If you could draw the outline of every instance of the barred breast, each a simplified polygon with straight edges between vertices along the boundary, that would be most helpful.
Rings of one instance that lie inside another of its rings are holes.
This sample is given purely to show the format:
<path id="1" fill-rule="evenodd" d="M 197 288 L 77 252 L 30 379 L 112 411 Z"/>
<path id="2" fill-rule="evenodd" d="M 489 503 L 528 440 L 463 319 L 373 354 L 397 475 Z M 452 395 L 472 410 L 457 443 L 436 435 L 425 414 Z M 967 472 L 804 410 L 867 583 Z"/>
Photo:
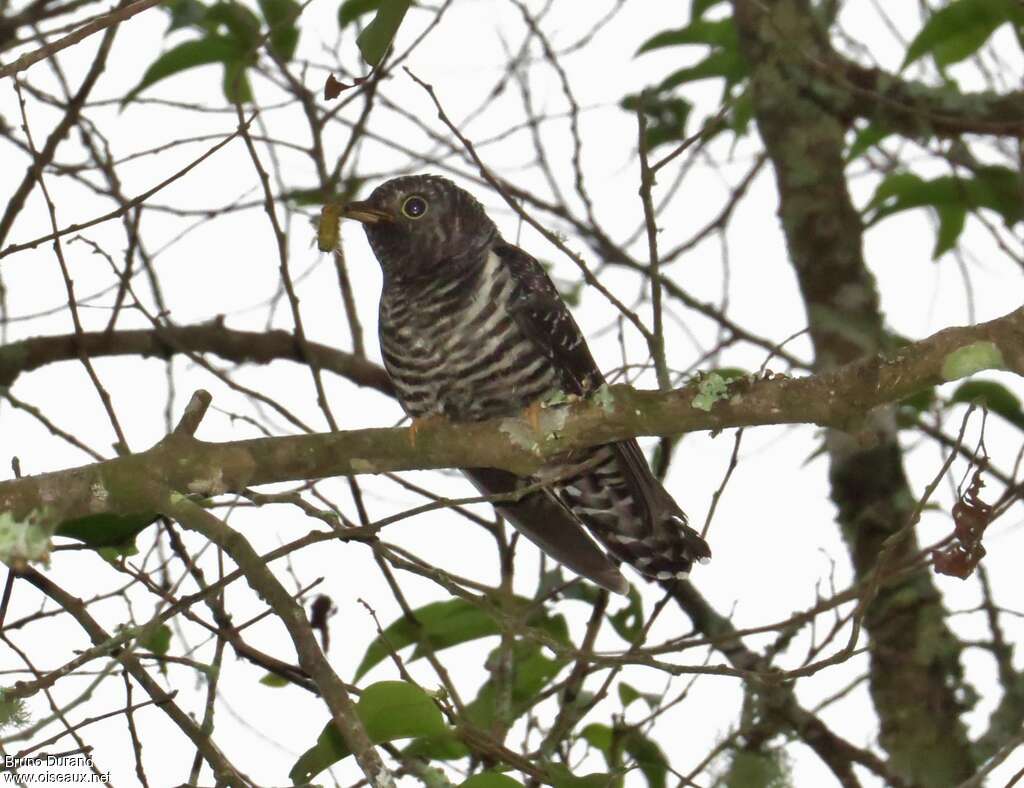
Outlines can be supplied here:
<path id="1" fill-rule="evenodd" d="M 438 413 L 456 421 L 474 421 L 515 413 L 560 385 L 560 376 L 548 358 L 522 333 L 509 310 L 515 282 L 500 258 L 490 252 L 481 264 L 450 278 L 429 280 L 418 290 L 406 285 L 385 286 L 380 305 L 380 342 L 384 364 L 393 382 L 401 406 L 414 418 Z"/>

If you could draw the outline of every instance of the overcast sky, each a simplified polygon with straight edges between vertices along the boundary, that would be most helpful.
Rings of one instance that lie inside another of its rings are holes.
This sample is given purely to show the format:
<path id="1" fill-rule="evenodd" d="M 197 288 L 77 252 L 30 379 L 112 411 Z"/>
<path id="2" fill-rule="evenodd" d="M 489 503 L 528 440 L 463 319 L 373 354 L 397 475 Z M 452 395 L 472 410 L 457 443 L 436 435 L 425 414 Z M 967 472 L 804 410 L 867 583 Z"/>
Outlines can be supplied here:
<path id="1" fill-rule="evenodd" d="M 821 438 L 814 427 L 766 427 L 746 432 L 739 466 L 709 531 L 714 560 L 691 579 L 740 628 L 773 622 L 814 604 L 818 581 L 843 587 L 851 576 L 826 491 L 827 460 L 813 457 Z M 597 214 L 609 234 L 622 239 L 641 225 L 634 117 L 617 107 L 622 97 L 656 81 L 692 54 L 676 48 L 637 58 L 634 51 L 652 34 L 681 23 L 678 3 L 629 2 L 612 24 L 562 61 L 582 108 L 583 163 Z M 233 329 L 293 328 L 286 304 L 267 310 L 280 282 L 271 226 L 258 206 L 185 230 L 198 221 L 149 210 L 143 221 L 174 322 L 185 325 L 223 317 Z M 866 257 L 879 282 L 887 322 L 898 333 L 920 338 L 942 327 L 1000 316 L 1020 304 L 1019 274 L 998 255 L 985 235 L 969 225 L 971 299 L 954 259 L 931 262 L 932 219 L 923 210 L 886 221 L 866 235 Z M 747 328 L 778 342 L 804 327 L 805 319 L 777 221 L 774 184 L 766 167 L 732 221 L 726 247 L 713 237 L 669 268 L 678 282 L 703 301 L 728 300 L 729 313 Z M 450 117 L 461 120 L 486 100 L 503 68 L 506 48 L 520 45 L 524 24 L 514 5 L 496 0 L 458 2 L 406 63 L 416 75 L 433 84 Z M 217 743 L 264 784 L 283 784 L 294 757 L 312 743 L 327 717 L 321 704 L 302 690 L 260 687 L 260 669 L 240 664 L 225 672 Z M 367 548 L 331 543 L 295 555 L 291 567 L 304 582 L 319 577 L 337 605 L 330 661 L 349 680 L 375 630 L 362 598 L 386 625 L 400 613 Z M 667 714 L 657 732 L 677 765 L 694 767 L 735 722 L 741 698 L 738 680 L 705 675 L 695 682 L 688 700 Z M 72 331 L 68 312 L 45 314 L 67 302 L 57 262 L 46 244 L 2 263 L 11 321 L 6 340 Z M 495 582 L 498 571 L 493 543 L 478 529 L 446 513 L 431 513 L 389 527 L 386 538 L 443 567 L 482 582 Z M 108 456 L 111 429 L 80 365 L 67 362 L 19 378 L 14 392 Z M 188 113 L 151 104 L 89 111 L 118 157 L 189 136 L 227 133 L 236 125 L 233 113 Z M 686 238 L 716 214 L 758 149 L 743 141 L 732 150 L 723 142 L 712 150 L 716 165 L 699 159 L 661 220 L 663 245 Z M 333 266 L 313 245 L 314 228 L 300 215 L 289 227 L 289 254 L 309 338 L 350 350 Z M 109 388 L 133 449 L 146 449 L 165 433 L 165 365 L 160 361 L 100 359 L 95 366 Z M 194 210 L 261 198 L 255 173 L 242 142 L 235 141 L 150 202 Z M 677 452 L 668 486 L 699 528 L 728 463 L 734 435 L 687 435 Z M 165 40 L 166 15 L 154 8 L 122 27 L 95 98 L 122 97 L 160 50 L 190 36 L 182 31 Z M 0 406 L 3 464 L 16 453 L 26 475 L 82 464 L 89 459 L 6 405 Z M 197 435 L 204 440 L 232 440 L 259 434 L 230 413 L 253 413 L 253 405 L 184 360 L 176 360 L 175 415 L 198 386 L 214 391 L 214 407 Z M 464 163 L 451 158 L 449 174 L 485 202 L 505 237 L 552 265 L 557 280 L 577 279 L 575 266 L 513 216 Z M 266 369 L 241 370 L 235 378 L 280 399 L 319 431 L 326 428 L 308 371 L 283 362 Z M 372 359 L 379 360 L 375 339 L 380 272 L 357 226 L 344 226 L 342 238 Z M 110 266 L 81 242 L 65 247 L 79 297 L 98 294 L 82 312 L 86 330 L 105 327 L 112 298 Z M 330 401 L 343 428 L 390 426 L 402 417 L 396 403 L 327 375 Z M 667 319 L 669 364 L 684 371 L 715 341 L 716 327 L 671 303 Z M 613 306 L 589 290 L 575 312 L 603 369 L 622 364 Z M 985 539 L 996 593 L 1014 599 L 1021 543 L 1019 508 Z M 146 711 L 145 762 L 178 781 L 193 752 L 157 711 Z M 259 550 L 269 549 L 312 528 L 297 511 L 276 508 L 231 515 Z M 141 193 L 214 143 L 208 139 L 137 159 L 122 169 L 125 194 Z M 529 138 L 521 133 L 480 149 L 488 164 L 517 184 L 544 193 L 544 180 L 530 164 Z M 300 55 L 324 64 L 335 41 L 337 1 L 313 0 L 304 14 Z M 222 106 L 219 66 L 209 66 L 159 84 L 144 95 Z M 897 69 L 904 50 L 865 3 L 855 3 L 843 17 L 885 67 Z M 556 2 L 544 28 L 558 46 L 578 39 L 610 3 Z M 877 732 L 864 690 L 830 707 L 822 716 L 860 745 L 871 745 Z M 472 140 L 486 140 L 523 121 L 520 100 L 510 89 L 463 129 Z M 55 556 L 50 572 L 87 597 L 99 576 L 112 583 L 99 558 L 76 551 Z M 89 732 L 116 786 L 133 784 L 134 765 L 107 753 L 127 753 L 122 719 Z M 809 708 L 864 671 L 863 656 L 800 682 L 799 697 Z M 109 210 L 84 189 L 51 179 L 62 227 Z M 425 92 L 401 73 L 381 86 L 387 98 L 445 133 Z M 384 480 L 366 480 L 366 498 L 374 519 L 422 503 L 422 499 Z M 469 696 L 487 675 L 481 661 L 488 648 L 475 644 L 447 652 L 445 660 Z M 429 150 L 419 132 L 393 112 L 380 112 L 369 129 L 417 150 Z M 271 136 L 305 144 L 309 137 L 297 106 L 262 115 Z M 557 121 L 543 132 L 563 185 L 572 189 L 566 124 Z M 49 232 L 48 218 L 38 191 L 8 240 L 17 243 Z M 565 106 L 555 73 L 537 64 L 531 77 L 537 105 L 555 110 Z M 380 144 L 368 143 L 360 167 L 368 175 L 409 166 L 408 159 Z M 313 185 L 314 171 L 304 156 L 280 149 L 280 172 L 288 186 Z M 471 495 L 472 489 L 455 473 L 408 473 L 409 480 L 453 496 Z M 908 455 L 914 490 L 921 491 L 942 460 L 928 444 Z M 832 784 L 820 761 L 793 747 L 794 773 L 799 786 Z M 252 631 L 253 642 L 288 660 L 293 652 L 280 626 L 265 622 Z M 977 604 L 974 583 L 937 577 L 951 610 Z M 116 221 L 84 233 L 121 262 L 124 238 Z M 636 277 L 608 268 L 601 280 L 628 304 L 641 295 Z M 530 595 L 536 583 L 537 551 L 523 544 L 516 589 Z M 58 115 L 38 101 L 28 100 L 29 120 L 38 146 Z M 186 669 L 170 672 L 187 707 L 201 711 L 201 688 Z M 10 193 L 26 165 L 8 146 L 0 170 L 0 193 Z M 969 678 L 983 685 L 994 680 L 990 659 L 970 649 L 963 655 Z M 689 631 L 685 616 L 669 609 L 650 635 L 653 642 Z M 94 52 L 95 38 L 61 57 L 74 84 Z M 721 366 L 759 367 L 764 351 L 739 346 L 723 353 Z M 417 577 L 402 577 L 414 604 L 445 598 L 440 589 Z M 248 588 L 235 584 L 227 600 L 240 618 L 261 611 Z M 432 15 L 414 9 L 400 33 L 398 48 L 408 46 Z M 937 540 L 950 529 L 946 515 L 925 515 L 921 542 Z M 664 675 L 635 669 L 629 682 L 643 691 L 663 692 Z M 718 85 L 697 82 L 684 95 L 713 111 Z M 857 206 L 865 204 L 876 182 L 853 169 L 850 182 Z M 0 85 L 0 113 L 9 124 L 18 117 L 10 82 Z M 988 452 L 1010 467 L 1017 446 L 990 439 Z M 338 124 L 328 130 L 329 157 L 344 146 L 348 131 Z M 966 717 L 974 730 L 985 725 L 991 708 L 983 702 Z M 45 63 L 27 72 L 32 83 L 53 88 Z M 282 92 L 256 79 L 257 96 L 272 105 Z M 323 486 L 353 514 L 342 481 Z M 28 593 L 15 595 L 11 618 L 32 610 Z M 437 683 L 426 664 L 412 663 L 413 673 L 429 687 Z M 342 39 L 346 64 L 358 64 L 351 31 Z M 342 785 L 357 778 L 350 760 L 334 771 Z M 578 629 L 582 607 L 571 601 L 559 604 Z M 65 162 L 79 158 L 77 141 L 69 140 L 57 158 Z M 368 680 L 395 677 L 394 666 L 382 662 Z M 909 2 L 900 23 L 910 35 L 917 24 Z M 85 640 L 49 625 L 55 643 Z M 801 337 L 786 347 L 807 359 L 810 345 Z M 118 328 L 149 325 L 142 316 L 127 314 Z M 779 663 L 794 666 L 804 655 L 799 645 Z M 627 332 L 626 346 L 639 359 L 640 338 Z M 318 89 L 325 72 L 311 69 L 305 81 Z M 115 688 L 97 712 L 122 702 Z M 659 595 L 632 574 L 652 605 Z M 46 714 L 38 695 L 29 703 L 35 715 Z M 267 415 L 282 435 L 293 427 Z M 356 101 L 343 114 L 354 120 L 361 105 Z M 1011 758 L 1003 771 L 1011 775 L 1022 763 Z M 568 243 L 595 263 L 577 238 Z M 611 703 L 592 716 L 607 721 Z M 644 375 L 637 385 L 654 386 L 653 375 Z"/>

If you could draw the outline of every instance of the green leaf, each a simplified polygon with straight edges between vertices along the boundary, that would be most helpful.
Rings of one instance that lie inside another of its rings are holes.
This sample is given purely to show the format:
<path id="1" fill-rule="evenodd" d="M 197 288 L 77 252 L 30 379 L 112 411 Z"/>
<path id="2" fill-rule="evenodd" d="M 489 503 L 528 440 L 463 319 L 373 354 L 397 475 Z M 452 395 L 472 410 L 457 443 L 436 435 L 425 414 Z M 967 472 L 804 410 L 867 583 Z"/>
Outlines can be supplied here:
<path id="1" fill-rule="evenodd" d="M 927 387 L 899 401 L 899 406 L 908 408 L 919 414 L 929 410 L 936 400 L 935 387 Z"/>
<path id="2" fill-rule="evenodd" d="M 139 551 L 137 546 L 133 540 L 131 543 L 110 547 L 100 547 L 96 549 L 97 554 L 104 560 L 114 564 L 122 559 L 137 555 Z"/>
<path id="3" fill-rule="evenodd" d="M 545 596 L 555 588 L 564 588 L 560 595 L 566 599 L 571 599 L 585 602 L 592 605 L 600 598 L 602 590 L 595 585 L 584 581 L 573 582 L 566 586 L 566 578 L 560 566 L 556 565 L 542 576 L 537 594 L 540 597 Z"/>
<path id="4" fill-rule="evenodd" d="M 406 738 L 443 736 L 449 733 L 438 708 L 429 695 L 414 685 L 399 681 L 384 681 L 369 686 L 362 692 L 356 707 L 356 711 L 371 741 L 375 744 Z M 326 768 L 351 754 L 332 719 L 325 727 L 318 738 L 317 743 L 300 757 L 288 775 L 295 784 L 307 782 Z"/>
<path id="5" fill-rule="evenodd" d="M 343 28 L 350 24 L 358 18 L 372 11 L 376 11 L 383 5 L 386 0 L 345 0 L 339 8 L 338 19 L 340 28 Z"/>
<path id="6" fill-rule="evenodd" d="M 627 708 L 638 699 L 642 699 L 651 710 L 656 709 L 660 704 L 662 700 L 662 696 L 654 693 L 641 693 L 633 687 L 625 682 L 620 682 L 618 686 L 618 693 L 623 709 Z"/>
<path id="7" fill-rule="evenodd" d="M 410 645 L 416 644 L 411 660 L 423 657 L 428 646 L 437 651 L 481 638 L 500 634 L 502 628 L 489 612 L 462 599 L 452 599 L 447 601 L 431 603 L 413 611 L 415 622 L 403 616 L 391 624 L 370 644 L 356 671 L 355 681 L 390 654 L 389 647 L 397 651 Z M 569 644 L 568 628 L 563 615 L 550 615 L 541 608 L 527 618 L 527 624 L 545 632 L 560 643 Z M 510 602 L 514 609 L 522 609 L 530 605 L 530 600 L 515 596 Z"/>
<path id="8" fill-rule="evenodd" d="M 581 737 L 592 746 L 601 751 L 604 756 L 607 763 L 612 764 L 614 739 L 615 737 L 613 729 L 606 725 L 598 723 L 593 723 L 586 726 L 581 732 Z"/>
<path id="9" fill-rule="evenodd" d="M 621 766 L 621 752 L 626 753 L 636 764 L 644 774 L 650 788 L 665 788 L 668 763 L 664 754 L 656 744 L 636 729 L 628 728 L 613 728 L 606 725 L 594 723 L 585 727 L 581 733 L 583 738 L 602 753 L 609 767 L 616 768 Z"/>
<path id="10" fill-rule="evenodd" d="M 951 204 L 963 203 L 965 195 L 963 188 L 957 188 L 957 183 L 948 179 L 938 183 L 927 181 L 912 173 L 898 172 L 889 175 L 879 184 L 864 211 L 870 214 L 866 219 L 868 224 L 873 224 L 895 213 L 917 207 L 931 206 L 942 203 Z"/>
<path id="11" fill-rule="evenodd" d="M 365 61 L 373 67 L 381 61 L 391 45 L 409 7 L 412 0 L 392 0 L 381 4 L 374 18 L 358 37 L 356 42 Z"/>
<path id="12" fill-rule="evenodd" d="M 914 208 L 929 207 L 936 211 L 940 225 L 934 253 L 936 257 L 953 246 L 960 235 L 967 212 L 986 208 L 999 214 L 1008 227 L 1024 219 L 1024 205 L 1019 196 L 1019 178 L 1015 172 L 1007 168 L 995 166 L 985 166 L 964 177 L 949 175 L 926 180 L 912 173 L 903 172 L 890 174 L 879 185 L 865 209 L 865 222 L 870 225 L 896 213 Z"/>
<path id="13" fill-rule="evenodd" d="M 357 705 L 357 711 L 372 742 L 377 743 L 405 738 L 442 735 L 448 731 L 438 706 L 428 694 L 415 685 L 400 681 L 382 681 L 369 686 L 362 692 Z"/>
<path id="14" fill-rule="evenodd" d="M 753 118 L 754 111 L 752 95 L 750 90 L 744 89 L 731 100 L 731 109 L 729 115 L 729 126 L 734 132 L 737 137 L 744 136 L 749 131 L 750 123 Z"/>
<path id="15" fill-rule="evenodd" d="M 850 145 L 846 155 L 846 163 L 852 162 L 892 134 L 890 130 L 871 122 L 857 132 Z"/>
<path id="16" fill-rule="evenodd" d="M 490 771 L 486 771 L 472 776 L 460 784 L 459 788 L 523 788 L 522 784 L 508 776 L 497 772 Z"/>
<path id="17" fill-rule="evenodd" d="M 199 0 L 170 0 L 164 4 L 165 9 L 170 13 L 171 21 L 167 31 L 168 33 L 178 29 L 194 26 L 202 28 L 209 8 Z"/>
<path id="18" fill-rule="evenodd" d="M 242 53 L 249 53 L 254 51 L 261 41 L 261 22 L 254 12 L 243 5 L 233 0 L 222 0 L 211 7 L 206 16 L 206 23 L 212 23 L 218 26 L 217 32 L 221 32 L 219 28 L 223 28 L 229 38 L 234 39 Z"/>
<path id="19" fill-rule="evenodd" d="M 250 63 L 246 60 L 241 59 L 228 62 L 224 64 L 224 73 L 222 85 L 226 100 L 231 103 L 244 103 L 251 102 L 253 98 L 251 87 L 246 71 Z"/>
<path id="20" fill-rule="evenodd" d="M 152 512 L 126 516 L 109 513 L 84 516 L 63 522 L 57 528 L 54 534 L 79 540 L 94 549 L 115 548 L 122 551 L 134 548 L 134 539 L 143 530 L 158 520 L 160 516 Z"/>
<path id="21" fill-rule="evenodd" d="M 442 735 L 417 738 L 404 748 L 402 752 L 404 757 L 417 757 L 429 760 L 459 760 L 469 756 L 469 749 L 451 731 Z"/>
<path id="22" fill-rule="evenodd" d="M 413 611 L 418 624 L 405 617 L 399 619 L 387 627 L 370 645 L 356 671 L 355 678 L 356 682 L 370 669 L 388 656 L 389 647 L 397 651 L 411 644 L 426 643 L 435 651 L 483 637 L 500 634 L 500 626 L 490 615 L 480 608 L 460 599 L 452 599 L 447 601 L 432 603 Z M 423 652 L 418 649 L 416 656 L 421 656 Z"/>
<path id="23" fill-rule="evenodd" d="M 568 768 L 561 764 L 549 763 L 546 768 L 554 788 L 611 788 L 617 778 L 613 775 L 606 773 L 592 773 L 582 776 L 576 776 Z"/>
<path id="24" fill-rule="evenodd" d="M 639 637 L 642 632 L 644 624 L 644 613 L 641 595 L 635 587 L 631 587 L 629 593 L 629 603 L 615 613 L 608 616 L 610 622 L 617 633 L 625 640 L 632 643 Z"/>
<path id="25" fill-rule="evenodd" d="M 788 788 L 794 784 L 788 758 L 785 751 L 781 749 L 755 750 L 734 749 L 724 784 L 725 788 L 746 788 L 750 786 L 763 786 L 767 788 Z"/>
<path id="26" fill-rule="evenodd" d="M 289 772 L 289 777 L 294 785 L 306 784 L 315 776 L 329 767 L 351 754 L 332 719 L 325 727 L 320 734 L 315 745 L 302 754 Z"/>
<path id="27" fill-rule="evenodd" d="M 930 386 L 923 389 L 897 402 L 896 418 L 897 428 L 902 429 L 917 428 L 920 416 L 931 408 L 936 400 L 935 386 Z"/>
<path id="28" fill-rule="evenodd" d="M 970 380 L 957 387 L 952 396 L 951 400 L 955 403 L 963 403 L 974 402 L 1001 416 L 1019 428 L 1024 429 L 1024 413 L 1020 399 L 1002 384 L 991 381 L 981 380 Z"/>
<path id="29" fill-rule="evenodd" d="M 619 105 L 624 109 L 635 113 L 642 107 L 647 120 L 645 143 L 649 151 L 665 143 L 682 141 L 686 136 L 686 124 L 694 105 L 685 99 L 671 95 L 660 95 L 656 92 L 649 92 L 642 94 L 627 95 Z"/>
<path id="30" fill-rule="evenodd" d="M 731 85 L 744 79 L 747 74 L 747 63 L 737 50 L 720 50 L 713 52 L 696 65 L 677 70 L 664 79 L 659 86 L 661 90 L 668 90 L 682 84 L 710 78 L 724 78 L 727 84 Z"/>
<path id="31" fill-rule="evenodd" d="M 259 681 L 260 684 L 268 687 L 277 688 L 282 688 L 290 685 L 291 683 L 285 678 L 277 674 L 267 672 Z"/>
<path id="32" fill-rule="evenodd" d="M 162 624 L 147 633 L 139 639 L 139 645 L 153 653 L 158 655 L 162 655 L 166 654 L 169 648 L 171 640 L 171 629 L 167 624 Z"/>
<path id="33" fill-rule="evenodd" d="M 543 654 L 540 645 L 519 639 L 512 644 L 511 665 L 512 678 L 511 703 L 508 709 L 499 708 L 497 690 L 492 679 L 488 679 L 481 688 L 477 696 L 466 708 L 466 716 L 479 727 L 488 729 L 497 721 L 508 726 L 537 703 L 539 692 L 550 683 L 567 662 L 562 658 L 551 659 Z M 488 659 L 489 664 L 499 657 L 500 646 Z"/>
<path id="34" fill-rule="evenodd" d="M 725 2 L 725 0 L 693 0 L 691 7 L 691 19 L 698 19 L 702 17 L 705 11 L 721 3 Z"/>
<path id="35" fill-rule="evenodd" d="M 270 32 L 268 42 L 272 52 L 286 62 L 293 58 L 299 37 L 299 29 L 296 22 L 301 12 L 301 6 L 294 0 L 259 0 L 259 5 Z"/>
<path id="36" fill-rule="evenodd" d="M 649 788 L 665 788 L 668 762 L 664 754 L 655 742 L 634 729 L 625 734 L 622 738 L 622 746 L 626 753 L 633 759 L 644 775 L 648 784 Z"/>
<path id="37" fill-rule="evenodd" d="M 630 685 L 624 682 L 620 682 L 618 686 L 618 693 L 621 704 L 624 710 L 629 707 L 633 702 L 641 698 L 641 693 Z"/>
<path id="38" fill-rule="evenodd" d="M 1014 0 L 955 0 L 933 13 L 909 46 L 903 64 L 904 68 L 929 53 L 940 68 L 956 63 L 974 54 L 1002 24 L 1010 22 L 1019 25 L 1024 23 L 1024 9 Z"/>
<path id="39" fill-rule="evenodd" d="M 955 247 L 965 225 L 967 210 L 964 205 L 946 204 L 937 206 L 936 210 L 939 220 L 939 225 L 932 257 L 936 261 L 941 255 Z"/>
<path id="40" fill-rule="evenodd" d="M 967 180 L 966 187 L 971 206 L 976 208 L 985 207 L 999 213 L 1007 227 L 1024 219 L 1024 203 L 1021 199 L 1021 182 L 1019 173 L 1015 170 L 999 166 L 984 166 L 974 171 L 973 178 Z"/>
<path id="41" fill-rule="evenodd" d="M 192 68 L 213 63 L 226 63 L 237 60 L 244 54 L 243 48 L 235 39 L 215 34 L 210 34 L 200 39 L 183 42 L 164 53 L 147 69 L 139 83 L 121 101 L 122 107 L 136 97 L 141 91 L 166 78 Z"/>
<path id="42" fill-rule="evenodd" d="M 686 27 L 672 30 L 667 30 L 657 34 L 642 44 L 636 54 L 641 54 L 658 49 L 672 46 L 701 44 L 738 51 L 738 37 L 734 22 L 730 16 L 720 20 L 713 21 L 698 19 Z"/>

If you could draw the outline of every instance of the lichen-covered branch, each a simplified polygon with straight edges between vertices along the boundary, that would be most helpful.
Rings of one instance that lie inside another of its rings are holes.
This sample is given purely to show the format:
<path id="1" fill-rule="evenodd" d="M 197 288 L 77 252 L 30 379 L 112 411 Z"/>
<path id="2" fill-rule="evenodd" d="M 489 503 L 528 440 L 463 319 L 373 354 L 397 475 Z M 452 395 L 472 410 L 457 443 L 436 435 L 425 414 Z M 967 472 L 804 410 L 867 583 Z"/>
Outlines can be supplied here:
<path id="1" fill-rule="evenodd" d="M 962 93 L 953 86 L 933 87 L 903 78 L 881 69 L 862 66 L 845 59 L 833 52 L 826 60 L 809 63 L 807 88 L 809 94 L 836 115 L 851 119 L 859 117 L 875 123 L 885 129 L 912 137 L 949 136 L 976 134 L 1016 137 L 1024 137 L 1024 92 L 1019 91 L 1003 94 L 992 92 L 976 92 Z"/>
<path id="2" fill-rule="evenodd" d="M 845 177 L 846 107 L 829 106 L 811 88 L 815 81 L 828 87 L 814 66 L 829 63 L 834 54 L 808 0 L 732 0 L 741 48 L 750 67 L 754 115 L 776 176 L 783 229 L 807 314 L 817 371 L 827 372 L 876 355 L 887 344 L 875 281 L 863 258 L 861 218 L 852 204 Z M 864 625 L 870 636 L 870 689 L 880 724 L 880 742 L 890 756 L 891 767 L 904 778 L 924 786 L 944 786 L 967 777 L 973 770 L 973 761 L 961 717 L 960 689 L 963 681 L 959 660 L 961 645 L 946 624 L 941 595 L 924 569 L 881 591 L 866 611 Z M 835 428 L 827 432 L 831 493 L 857 578 L 869 578 L 888 539 L 902 528 L 913 499 L 903 467 L 901 450 L 892 413 L 881 408 L 872 419 L 873 442 L 868 445 Z M 946 355 L 939 376 L 949 379 L 972 368 L 982 355 L 1012 351 L 1018 360 L 998 365 L 1019 368 L 1019 355 L 1009 347 L 980 339 Z M 919 548 L 912 533 L 892 547 L 897 558 L 913 556 Z M 884 368 L 868 362 L 867 374 L 885 377 Z M 839 100 L 850 96 L 838 89 Z"/>
<path id="3" fill-rule="evenodd" d="M 948 329 L 900 349 L 890 357 L 865 358 L 824 374 L 802 378 L 775 377 L 728 382 L 713 374 L 672 392 L 641 391 L 625 386 L 604 387 L 592 399 L 559 404 L 543 409 L 539 419 L 509 418 L 470 424 L 451 424 L 438 420 L 419 425 L 415 433 L 405 428 L 380 428 L 213 443 L 197 440 L 186 432 L 175 432 L 148 451 L 85 466 L 0 483 L 0 522 L 8 536 L 2 558 L 34 557 L 11 551 L 14 544 L 34 545 L 38 553 L 57 524 L 105 512 L 136 513 L 152 511 L 140 480 L 154 479 L 176 491 L 207 496 L 240 491 L 252 485 L 344 475 L 452 467 L 492 467 L 530 475 L 551 458 L 568 451 L 637 436 L 670 436 L 692 431 L 767 424 L 808 423 L 857 431 L 875 407 L 900 400 L 924 387 L 993 367 L 1024 373 L 1024 307 L 1003 317 L 975 326 Z"/>

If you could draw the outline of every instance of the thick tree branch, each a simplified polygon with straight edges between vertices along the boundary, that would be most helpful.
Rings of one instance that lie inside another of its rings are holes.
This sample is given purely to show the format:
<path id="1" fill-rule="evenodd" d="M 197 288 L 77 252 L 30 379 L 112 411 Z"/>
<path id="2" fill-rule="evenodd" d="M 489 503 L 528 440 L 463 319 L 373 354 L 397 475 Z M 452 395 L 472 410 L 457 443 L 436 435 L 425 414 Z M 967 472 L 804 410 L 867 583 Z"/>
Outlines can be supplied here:
<path id="1" fill-rule="evenodd" d="M 308 362 L 346 378 L 359 385 L 369 387 L 390 395 L 393 390 L 385 371 L 379 366 L 358 356 L 313 342 L 306 342 L 305 353 L 295 336 L 283 330 L 256 332 L 232 330 L 216 321 L 197 325 L 140 330 L 86 332 L 80 335 L 41 336 L 0 346 L 0 386 L 11 386 L 19 375 L 50 363 L 78 359 L 82 350 L 87 357 L 124 356 L 168 358 L 176 353 L 212 353 L 232 362 L 264 364 L 281 359 L 304 363 Z"/>
<path id="2" fill-rule="evenodd" d="M 811 32 L 813 43 L 804 38 L 804 46 L 793 46 L 787 63 L 785 77 L 807 98 L 811 99 L 827 112 L 846 121 L 861 117 L 890 131 L 910 137 L 955 136 L 973 134 L 1024 137 L 1024 90 L 1002 94 L 991 91 L 961 93 L 955 85 L 932 86 L 877 68 L 859 65 L 833 49 L 824 31 L 817 28 Z M 777 15 L 769 24 L 776 25 L 778 34 L 787 22 Z M 745 0 L 740 0 L 739 7 L 749 5 Z"/>
<path id="3" fill-rule="evenodd" d="M 815 95 L 814 80 L 830 87 L 810 65 L 829 62 L 834 55 L 810 0 L 732 0 L 741 50 L 751 69 L 750 86 L 756 121 L 776 176 L 782 225 L 808 317 L 816 370 L 825 371 L 880 352 L 887 345 L 876 283 L 863 257 L 863 222 L 853 205 L 845 178 L 845 135 L 848 118 Z M 896 773 L 923 786 L 945 786 L 972 773 L 973 761 L 962 721 L 960 643 L 947 626 L 940 593 L 924 568 L 881 591 L 866 610 L 863 623 L 870 636 L 870 690 L 880 722 L 880 740 Z M 874 442 L 865 444 L 834 428 L 827 433 L 832 498 L 838 510 L 837 519 L 858 580 L 873 577 L 881 554 L 890 546 L 893 559 L 911 558 L 919 549 L 913 532 L 894 544 L 890 538 L 903 529 L 912 492 L 905 473 L 895 421 L 883 410 L 873 420 Z M 849 93 L 832 88 L 841 100 Z"/>
<path id="4" fill-rule="evenodd" d="M 974 134 L 1024 137 L 1024 92 L 1018 91 L 1006 94 L 990 92 L 961 93 L 952 86 L 933 87 L 907 80 L 877 68 L 869 68 L 852 62 L 833 52 L 826 60 L 813 63 L 814 69 L 807 85 L 810 95 L 834 113 L 847 118 L 859 117 L 874 122 L 891 131 L 912 137 L 951 136 Z"/>
<path id="5" fill-rule="evenodd" d="M 754 684 L 751 689 L 760 696 L 768 712 L 782 722 L 785 727 L 794 733 L 821 758 L 844 788 L 852 788 L 860 785 L 852 768 L 854 764 L 859 764 L 881 777 L 892 787 L 901 788 L 908 784 L 892 772 L 886 763 L 869 751 L 854 746 L 831 730 L 820 718 L 802 707 L 797 700 L 791 683 L 765 683 Z M 660 584 L 691 620 L 696 630 L 714 642 L 715 646 L 736 669 L 748 671 L 771 671 L 770 660 L 745 646 L 730 619 L 715 610 L 691 583 L 684 581 L 665 581 Z"/>
<path id="6" fill-rule="evenodd" d="M 763 424 L 804 423 L 855 429 L 874 407 L 902 399 L 924 387 L 995 366 L 1024 374 L 1024 306 L 1006 316 L 977 326 L 947 329 L 917 343 L 900 348 L 892 357 L 864 359 L 815 377 L 736 381 L 725 391 L 721 380 L 710 377 L 673 392 L 639 391 L 623 385 L 605 388 L 592 399 L 544 409 L 536 426 L 527 418 L 509 418 L 471 424 L 425 423 L 414 434 L 406 428 L 361 430 L 208 444 L 185 434 L 172 434 L 148 451 L 78 468 L 0 483 L 0 511 L 23 523 L 31 512 L 42 527 L 101 512 L 150 512 L 138 479 L 157 479 L 174 490 L 202 495 L 217 495 L 267 483 L 389 471 L 451 467 L 495 467 L 526 475 L 534 472 L 549 459 L 567 451 L 643 435 L 668 436 L 693 431 Z"/>

